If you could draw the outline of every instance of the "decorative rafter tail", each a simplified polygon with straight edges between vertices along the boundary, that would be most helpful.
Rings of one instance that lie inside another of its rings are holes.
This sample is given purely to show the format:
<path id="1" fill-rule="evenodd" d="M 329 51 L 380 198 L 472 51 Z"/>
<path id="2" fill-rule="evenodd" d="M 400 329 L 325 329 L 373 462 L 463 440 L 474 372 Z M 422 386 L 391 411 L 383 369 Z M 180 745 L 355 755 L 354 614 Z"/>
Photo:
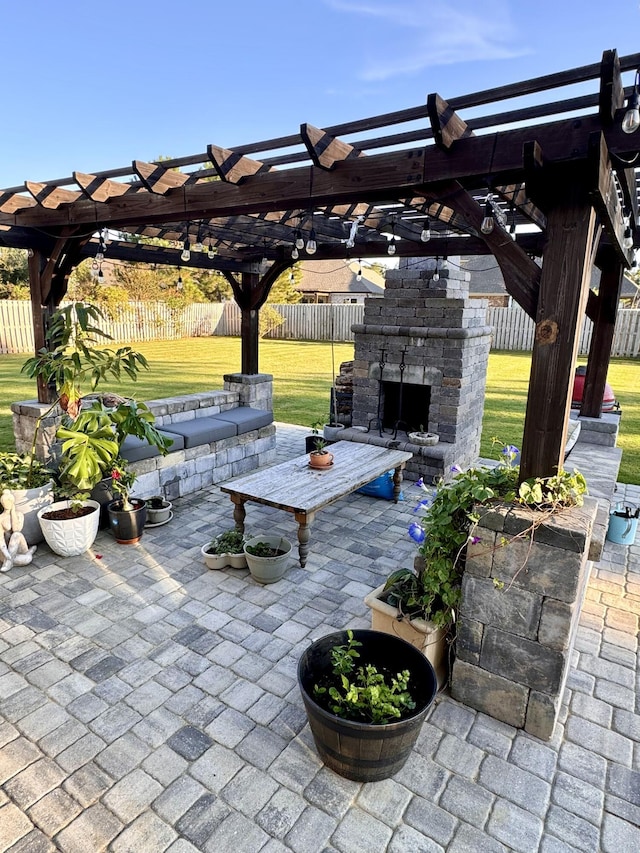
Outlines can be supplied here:
<path id="1" fill-rule="evenodd" d="M 132 164 L 133 169 L 147 190 L 158 195 L 164 195 L 172 189 L 181 187 L 188 181 L 188 175 L 172 170 L 167 169 L 159 164 L 135 160 Z"/>
<path id="2" fill-rule="evenodd" d="M 13 214 L 23 209 L 34 207 L 37 203 L 32 197 L 28 197 L 17 193 L 0 193 L 0 212 L 9 214 Z"/>
<path id="3" fill-rule="evenodd" d="M 453 108 L 438 93 L 431 93 L 427 99 L 427 110 L 435 142 L 440 148 L 448 149 L 457 140 L 474 135 L 472 130 L 457 114 Z"/>
<path id="4" fill-rule="evenodd" d="M 25 186 L 28 191 L 33 197 L 38 205 L 50 209 L 56 209 L 64 204 L 70 204 L 78 200 L 82 195 L 80 192 L 70 191 L 57 186 L 53 186 L 45 183 L 26 181 Z"/>
<path id="5" fill-rule="evenodd" d="M 305 123 L 300 126 L 300 134 L 306 148 L 312 160 L 317 167 L 327 170 L 334 168 L 337 163 L 348 159 L 352 159 L 364 156 L 363 152 L 347 143 L 331 135 L 325 131 L 310 124 Z"/>
<path id="6" fill-rule="evenodd" d="M 131 191 L 137 191 L 138 188 L 130 184 L 125 184 L 117 182 L 99 176 L 73 171 L 73 178 L 85 195 L 94 201 L 99 202 L 108 202 L 110 198 L 121 196 Z"/>
<path id="7" fill-rule="evenodd" d="M 228 183 L 238 184 L 245 178 L 258 174 L 262 174 L 273 170 L 273 168 L 259 161 L 252 159 L 231 150 L 210 144 L 206 147 L 208 155 L 219 177 L 224 181 Z"/>

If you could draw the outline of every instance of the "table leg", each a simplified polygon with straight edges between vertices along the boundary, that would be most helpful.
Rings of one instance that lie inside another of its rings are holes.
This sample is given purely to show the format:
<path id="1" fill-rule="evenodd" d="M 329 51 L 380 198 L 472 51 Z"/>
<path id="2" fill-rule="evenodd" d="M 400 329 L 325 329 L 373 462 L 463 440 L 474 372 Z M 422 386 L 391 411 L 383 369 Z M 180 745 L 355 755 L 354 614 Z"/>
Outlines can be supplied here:
<path id="1" fill-rule="evenodd" d="M 245 507 L 245 501 L 241 498 L 231 494 L 231 499 L 234 504 L 233 515 L 235 523 L 236 529 L 242 533 L 244 533 L 246 512 Z"/>
<path id="2" fill-rule="evenodd" d="M 310 528 L 314 518 L 314 513 L 295 512 L 295 518 L 298 524 L 299 560 L 301 567 L 305 567 L 309 550 Z"/>
<path id="3" fill-rule="evenodd" d="M 401 486 L 403 478 L 402 472 L 405 466 L 405 463 L 403 463 L 394 470 L 393 481 L 393 494 L 394 502 L 397 503 L 399 499 L 401 490 Z"/>

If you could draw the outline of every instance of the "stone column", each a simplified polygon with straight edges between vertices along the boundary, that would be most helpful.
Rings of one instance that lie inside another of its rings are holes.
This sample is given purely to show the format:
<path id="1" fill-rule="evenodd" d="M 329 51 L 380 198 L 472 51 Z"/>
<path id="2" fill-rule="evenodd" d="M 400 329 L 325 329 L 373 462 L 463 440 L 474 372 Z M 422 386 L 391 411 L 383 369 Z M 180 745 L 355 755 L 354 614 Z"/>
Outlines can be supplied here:
<path id="1" fill-rule="evenodd" d="M 51 447 L 55 441 L 56 431 L 61 421 L 61 411 L 57 405 L 51 410 L 51 403 L 42 403 L 36 400 L 12 402 L 13 428 L 17 453 L 30 453 L 38 419 L 43 416 L 38 433 L 36 444 L 36 458 L 44 462 L 49 462 L 51 453 Z"/>
<path id="2" fill-rule="evenodd" d="M 544 740 L 552 737 L 570 664 L 570 658 L 591 565 L 587 555 L 598 502 L 586 497 L 584 506 L 561 511 L 527 534 L 541 514 L 525 508 L 508 505 L 480 509 L 481 517 L 474 535 L 481 539 L 476 545 L 469 545 L 463 583 L 459 615 L 456 659 L 452 674 L 452 696 L 463 703 Z"/>
<path id="3" fill-rule="evenodd" d="M 239 400 L 241 405 L 263 409 L 269 411 L 273 411 L 273 376 L 269 374 L 252 374 L 234 373 L 224 375 L 224 390 L 239 392 Z"/>

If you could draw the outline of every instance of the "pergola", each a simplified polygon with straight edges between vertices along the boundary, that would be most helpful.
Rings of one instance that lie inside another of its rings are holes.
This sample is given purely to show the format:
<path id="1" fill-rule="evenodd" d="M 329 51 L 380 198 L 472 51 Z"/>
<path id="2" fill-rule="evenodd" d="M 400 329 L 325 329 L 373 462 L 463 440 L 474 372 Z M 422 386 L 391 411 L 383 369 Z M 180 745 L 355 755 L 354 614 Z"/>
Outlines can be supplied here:
<path id="1" fill-rule="evenodd" d="M 101 233 L 109 233 L 109 259 L 219 270 L 227 277 L 242 313 L 242 373 L 258 373 L 258 313 L 277 277 L 300 257 L 307 257 L 308 240 L 316 239 L 315 259 L 380 257 L 392 246 L 399 257 L 494 254 L 512 298 L 535 320 L 536 328 L 521 460 L 521 478 L 551 475 L 561 466 L 581 321 L 585 312 L 594 322 L 581 415 L 599 417 L 609 361 L 623 270 L 633 264 L 633 248 L 640 243 L 636 160 L 640 152 L 640 133 L 622 125 L 628 107 L 638 103 L 637 80 L 625 89 L 621 75 L 640 66 L 640 53 L 620 58 L 615 51 L 605 51 L 602 62 L 452 99 L 430 94 L 425 105 L 321 129 L 307 123 L 290 136 L 226 148 L 208 144 L 206 152 L 159 162 L 133 161 L 130 166 L 0 189 L 0 245 L 28 249 L 36 349 L 45 345 L 46 318 L 65 296 L 69 274 L 80 261 L 103 251 Z M 602 272 L 597 293 L 589 287 L 594 263 Z M 509 109 L 498 111 L 498 103 L 527 98 Z M 39 400 L 47 402 L 48 388 L 38 387 Z M 149 238 L 173 242 L 173 249 Z"/>

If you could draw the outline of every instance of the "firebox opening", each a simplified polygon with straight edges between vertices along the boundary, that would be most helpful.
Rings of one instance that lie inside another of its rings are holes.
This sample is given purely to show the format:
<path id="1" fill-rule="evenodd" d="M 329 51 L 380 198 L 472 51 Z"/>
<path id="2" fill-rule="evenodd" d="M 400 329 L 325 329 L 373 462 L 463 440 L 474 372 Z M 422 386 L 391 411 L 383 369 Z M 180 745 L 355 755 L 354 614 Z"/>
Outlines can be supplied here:
<path id="1" fill-rule="evenodd" d="M 405 382 L 403 386 L 396 382 L 383 381 L 383 428 L 392 430 L 396 428 L 406 432 L 419 430 L 428 431 L 430 399 L 431 395 L 431 387 L 427 385 L 409 384 Z M 402 387 L 402 394 L 399 392 Z"/>

